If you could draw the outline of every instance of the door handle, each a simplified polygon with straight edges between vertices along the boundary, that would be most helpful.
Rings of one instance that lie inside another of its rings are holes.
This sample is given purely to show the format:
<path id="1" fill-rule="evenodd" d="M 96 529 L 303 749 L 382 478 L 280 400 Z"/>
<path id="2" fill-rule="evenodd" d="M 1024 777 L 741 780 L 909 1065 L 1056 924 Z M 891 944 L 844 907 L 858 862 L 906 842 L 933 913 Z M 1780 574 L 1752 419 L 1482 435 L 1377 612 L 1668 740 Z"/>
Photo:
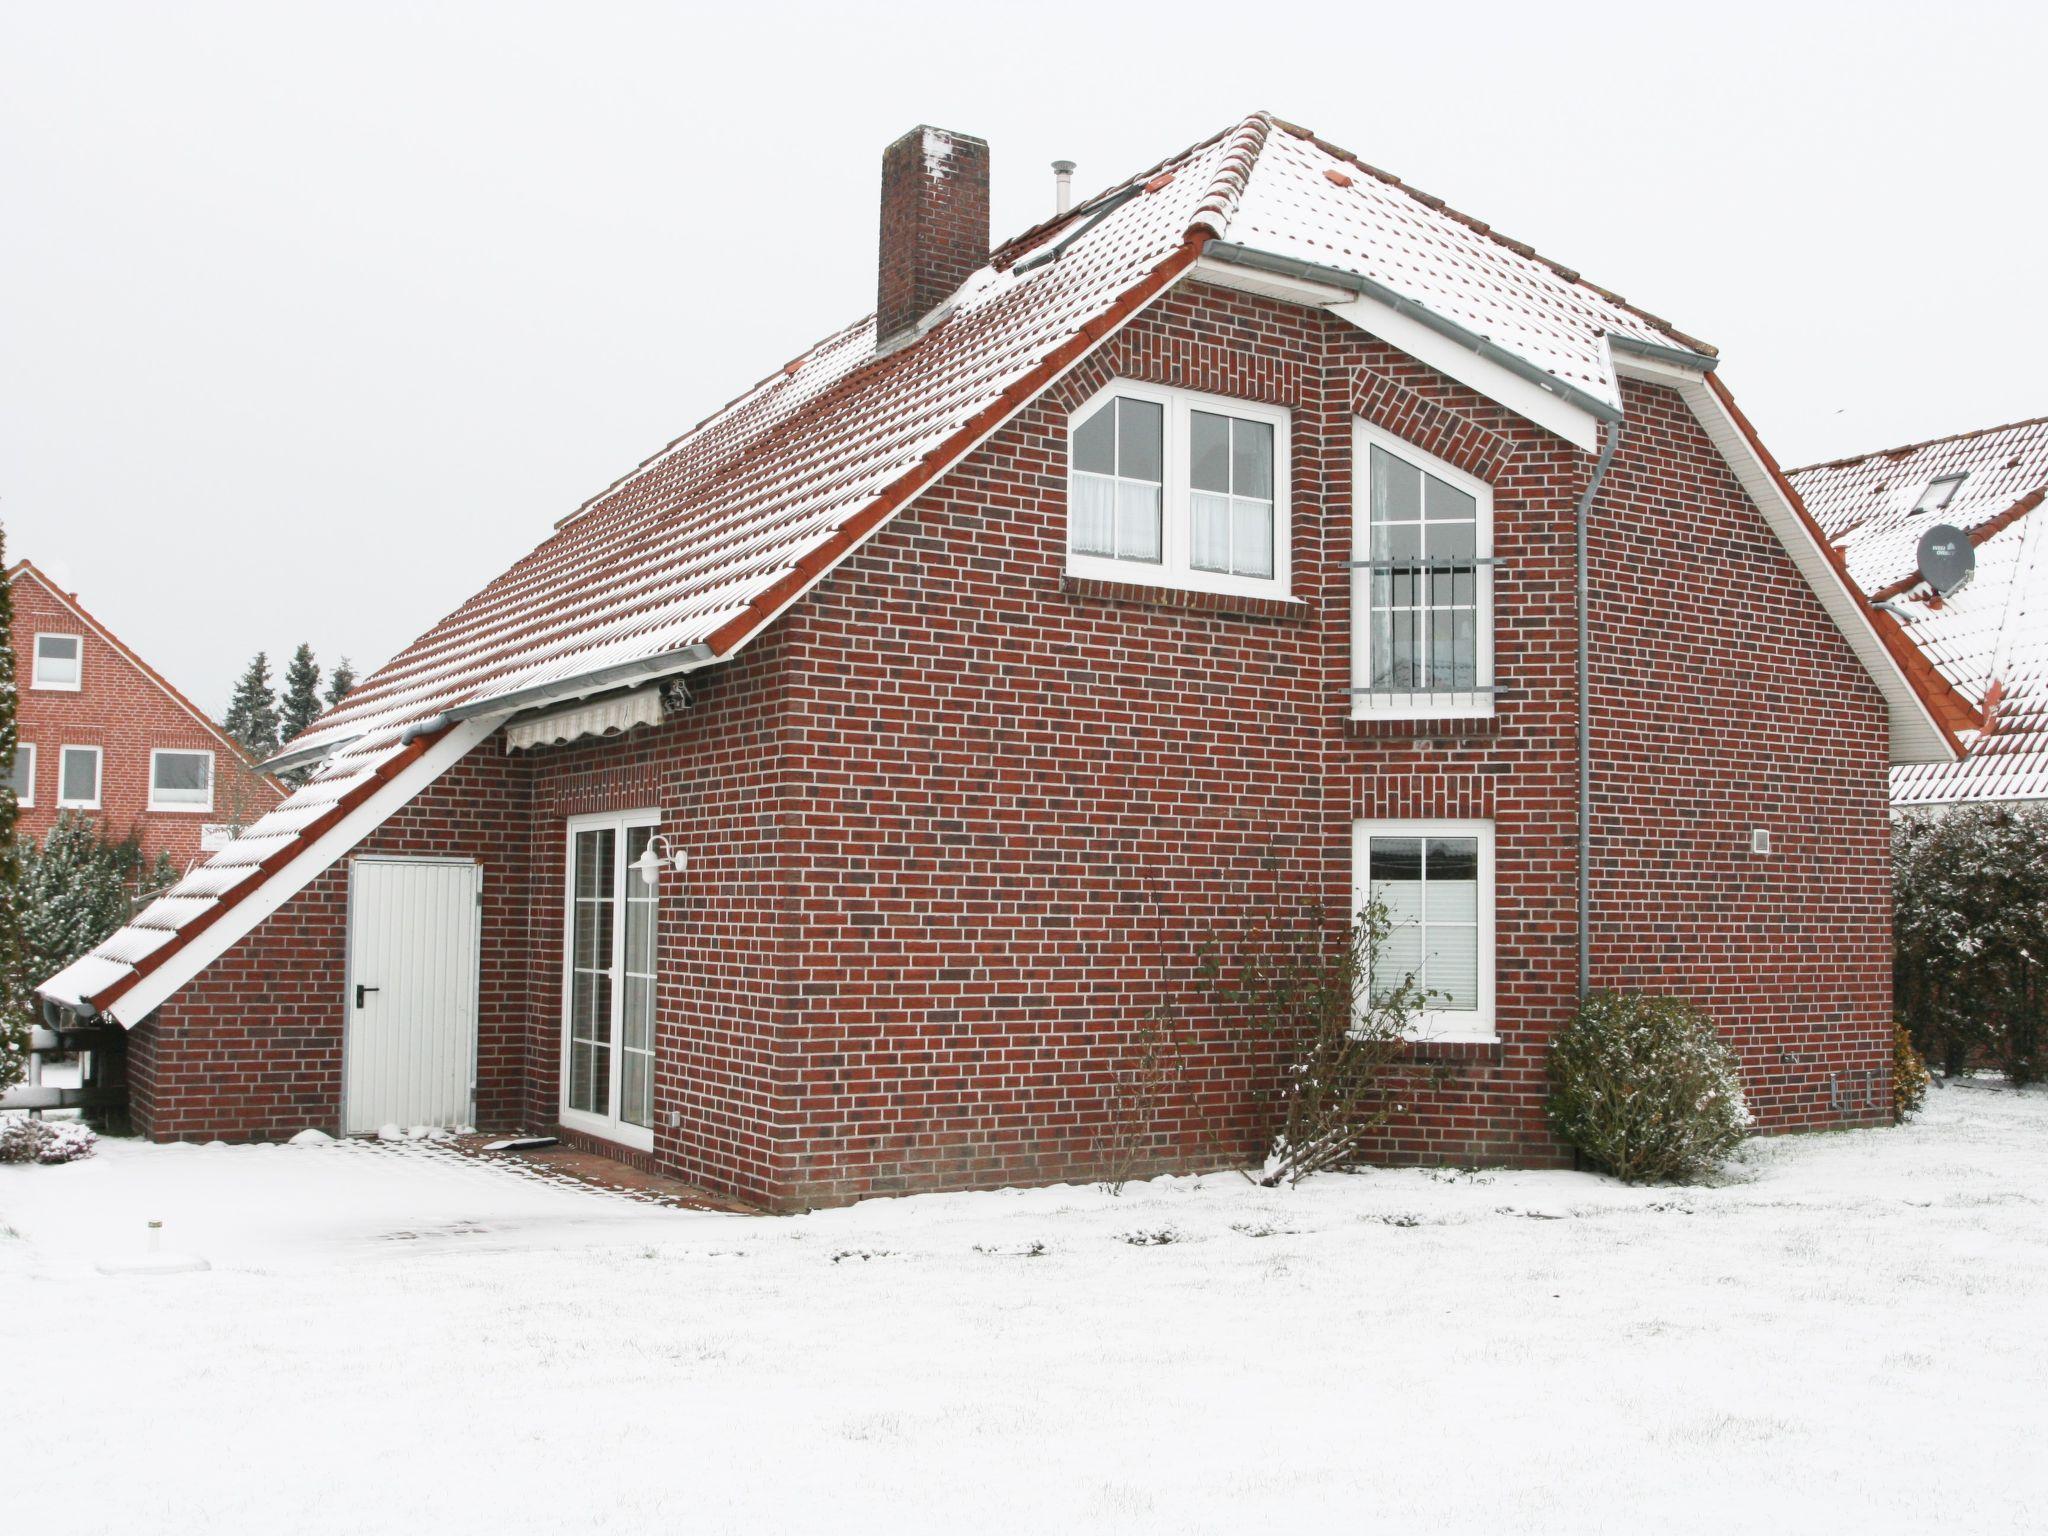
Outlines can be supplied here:
<path id="1" fill-rule="evenodd" d="M 355 1008 L 359 1010 L 364 1007 L 366 994 L 381 991 L 378 987 L 356 984 L 355 989 Z"/>

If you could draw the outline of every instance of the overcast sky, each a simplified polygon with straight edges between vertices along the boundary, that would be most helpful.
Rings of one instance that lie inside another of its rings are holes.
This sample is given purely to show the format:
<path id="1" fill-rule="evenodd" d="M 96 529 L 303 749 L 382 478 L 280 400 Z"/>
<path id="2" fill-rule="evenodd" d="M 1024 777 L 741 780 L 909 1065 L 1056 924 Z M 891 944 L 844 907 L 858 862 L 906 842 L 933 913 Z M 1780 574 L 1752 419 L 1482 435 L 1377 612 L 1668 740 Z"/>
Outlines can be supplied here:
<path id="1" fill-rule="evenodd" d="M 0 508 L 11 557 L 31 556 L 207 708 L 222 710 L 235 672 L 258 647 L 380 663 L 545 535 L 552 521 L 749 383 L 872 306 L 878 157 L 885 142 L 921 120 L 990 139 L 998 237 L 1050 212 L 1052 158 L 1075 158 L 1082 192 L 1134 171 L 1260 107 L 1305 125 L 1722 347 L 1724 377 L 1787 465 L 2048 412 L 2041 92 L 2045 7 L 1568 5 L 920 4 L 229 4 L 3 0 L 0 17 Z"/>

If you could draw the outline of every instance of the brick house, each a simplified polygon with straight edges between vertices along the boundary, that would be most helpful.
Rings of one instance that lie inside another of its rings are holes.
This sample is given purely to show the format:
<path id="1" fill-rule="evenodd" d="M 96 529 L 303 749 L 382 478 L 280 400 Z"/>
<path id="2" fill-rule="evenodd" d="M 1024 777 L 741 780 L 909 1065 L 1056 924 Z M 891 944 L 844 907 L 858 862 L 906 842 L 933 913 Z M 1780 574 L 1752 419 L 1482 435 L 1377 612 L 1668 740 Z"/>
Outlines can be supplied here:
<path id="1" fill-rule="evenodd" d="M 1546 1046 L 1586 985 L 1676 990 L 1708 1006 L 1738 1049 L 1765 1129 L 1872 1123 L 1890 1114 L 1886 762 L 1947 760 L 1974 714 L 1884 614 L 1871 612 L 1717 376 L 1712 349 L 1306 132 L 1260 114 L 989 250 L 987 145 L 927 127 L 884 152 L 878 310 L 778 369 L 563 520 L 536 550 L 371 678 L 290 755 L 318 771 L 279 811 L 42 992 L 51 1005 L 130 1027 L 136 1122 L 153 1137 L 264 1137 L 422 1121 L 545 1129 L 779 1208 L 913 1189 L 1094 1177 L 1105 1167 L 1141 1025 L 1172 1004 L 1199 1035 L 1198 1067 L 1147 1147 L 1157 1167 L 1248 1156 L 1247 1064 L 1227 1051 L 1192 981 L 1203 941 L 1257 914 L 1384 900 L 1399 919 L 1400 962 L 1441 996 L 1416 1040 L 1414 1093 L 1380 1149 L 1387 1159 L 1552 1164 L 1564 1155 L 1542 1120 Z"/>
<path id="2" fill-rule="evenodd" d="M 13 604 L 12 640 L 17 661 L 19 746 L 13 776 L 21 834 L 41 841 L 64 811 L 95 817 L 115 839 L 134 834 L 147 860 L 166 853 L 182 869 L 278 805 L 286 793 L 279 782 L 250 763 L 235 741 L 33 563 L 23 559 L 7 571 Z"/>
<path id="3" fill-rule="evenodd" d="M 1862 590 L 1897 620 L 1929 661 L 1981 714 L 1981 728 L 1965 734 L 1966 755 L 1958 762 L 1902 763 L 1891 770 L 1892 801 L 1900 810 L 1972 803 L 2048 800 L 2048 514 L 2039 510 L 2048 494 L 2048 418 L 2038 418 L 1835 460 L 1788 473 Z M 1923 542 L 1948 538 L 1949 529 L 1972 546 L 1974 570 L 1965 585 L 1943 596 L 1921 574 Z"/>

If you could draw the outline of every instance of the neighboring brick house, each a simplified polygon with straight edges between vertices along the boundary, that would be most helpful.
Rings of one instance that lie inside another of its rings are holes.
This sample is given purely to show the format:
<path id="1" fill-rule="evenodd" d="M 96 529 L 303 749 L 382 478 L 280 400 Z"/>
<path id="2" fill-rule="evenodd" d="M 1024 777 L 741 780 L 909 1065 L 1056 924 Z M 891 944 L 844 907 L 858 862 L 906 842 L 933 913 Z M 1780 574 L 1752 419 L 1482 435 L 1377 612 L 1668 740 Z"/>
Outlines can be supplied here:
<path id="1" fill-rule="evenodd" d="M 365 683 L 289 757 L 320 766 L 286 805 L 42 992 L 52 1005 L 131 1026 L 136 1122 L 155 1137 L 264 1137 L 418 1121 L 548 1129 L 781 1208 L 891 1191 L 1100 1176 L 1120 1138 L 1120 1084 L 1162 1006 L 1194 1031 L 1193 1069 L 1146 1146 L 1146 1167 L 1213 1165 L 1255 1154 L 1248 1072 L 1195 981 L 1202 944 L 1245 923 L 1382 899 L 1399 919 L 1394 960 L 1442 995 L 1415 1044 L 1412 1094 L 1378 1149 L 1389 1160 L 1560 1162 L 1542 1111 L 1547 1045 L 1587 985 L 1676 990 L 1707 1005 L 1737 1049 L 1764 1129 L 1879 1123 L 1890 1115 L 1886 761 L 1946 761 L 1974 715 L 1884 614 L 1870 612 L 1715 374 L 1712 350 L 1303 131 L 1260 113 L 989 252 L 986 144 L 920 128 L 884 153 L 879 310 L 781 368 L 568 517 L 541 546 Z"/>
<path id="2" fill-rule="evenodd" d="M 1901 809 L 2003 801 L 2048 800 L 2048 513 L 2039 510 L 2048 494 L 2048 418 L 2037 418 L 1813 465 L 1789 474 L 1864 592 L 1904 623 L 1905 632 L 1953 687 L 1982 712 L 1982 729 L 1965 734 L 1966 756 L 1954 763 L 1901 764 L 1891 771 L 1892 804 Z M 1966 585 L 1943 598 L 1921 576 L 1919 547 L 1931 530 L 1944 527 L 1959 531 L 1974 548 L 1974 572 Z"/>
<path id="3" fill-rule="evenodd" d="M 6 572 L 12 593 L 19 743 L 13 777 L 20 833 L 42 841 L 63 811 L 94 817 L 114 839 L 135 835 L 147 860 L 166 853 L 182 870 L 278 805 L 286 793 L 277 780 L 253 766 L 232 739 L 47 575 L 25 559 Z"/>

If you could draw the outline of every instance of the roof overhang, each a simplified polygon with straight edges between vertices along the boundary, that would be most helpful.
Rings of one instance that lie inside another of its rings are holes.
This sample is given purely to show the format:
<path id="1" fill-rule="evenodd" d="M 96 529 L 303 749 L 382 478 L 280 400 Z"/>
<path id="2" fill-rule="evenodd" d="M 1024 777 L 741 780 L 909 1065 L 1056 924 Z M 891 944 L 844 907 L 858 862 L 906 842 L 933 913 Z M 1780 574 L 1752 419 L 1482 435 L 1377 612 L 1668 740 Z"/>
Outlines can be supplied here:
<path id="1" fill-rule="evenodd" d="M 407 760 L 314 840 L 292 851 L 276 869 L 252 878 L 244 898 L 220 906 L 208 922 L 187 925 L 173 942 L 130 977 L 85 998 L 38 989 L 59 1006 L 110 1017 L 130 1029 L 329 868 L 497 729 L 495 719 L 456 723 Z"/>
<path id="2" fill-rule="evenodd" d="M 1561 437 L 1588 454 L 1598 452 L 1600 423 L 1620 418 L 1619 407 L 1554 377 L 1522 356 L 1472 332 L 1399 293 L 1360 274 L 1220 240 L 1210 242 L 1193 271 L 1195 277 L 1224 286 L 1322 308 Z"/>
<path id="3" fill-rule="evenodd" d="M 1957 733 L 1977 728 L 1981 721 L 1973 707 L 1951 687 L 1890 615 L 1874 610 L 1848 573 L 1840 553 L 1833 548 L 1720 379 L 1707 369 L 1689 365 L 1659 350 L 1610 338 L 1617 376 L 1672 389 L 1687 404 L 1883 694 L 1888 706 L 1891 761 L 1895 764 L 1950 762 L 1964 755 Z"/>

